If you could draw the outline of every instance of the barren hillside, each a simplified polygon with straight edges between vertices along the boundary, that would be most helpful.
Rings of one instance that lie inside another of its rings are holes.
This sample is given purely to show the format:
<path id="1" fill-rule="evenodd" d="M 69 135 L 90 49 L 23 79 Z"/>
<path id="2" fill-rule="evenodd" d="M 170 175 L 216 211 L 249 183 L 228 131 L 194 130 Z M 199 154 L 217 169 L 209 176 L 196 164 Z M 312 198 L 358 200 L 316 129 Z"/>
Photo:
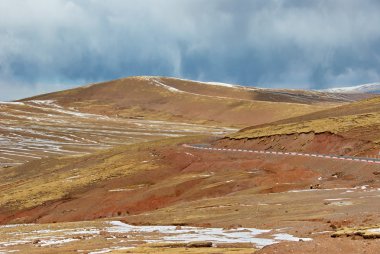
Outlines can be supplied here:
<path id="1" fill-rule="evenodd" d="M 84 112 L 116 116 L 124 118 L 141 118 L 214 124 L 218 124 L 241 127 L 266 123 L 302 115 L 337 106 L 357 98 L 355 95 L 343 95 L 310 91 L 259 89 L 219 83 L 205 83 L 171 78 L 151 77 L 132 77 L 108 82 L 95 84 L 64 91 L 32 97 L 24 100 L 55 100 L 60 105 L 67 107 L 73 107 Z M 359 95 L 360 98 L 369 95 Z"/>

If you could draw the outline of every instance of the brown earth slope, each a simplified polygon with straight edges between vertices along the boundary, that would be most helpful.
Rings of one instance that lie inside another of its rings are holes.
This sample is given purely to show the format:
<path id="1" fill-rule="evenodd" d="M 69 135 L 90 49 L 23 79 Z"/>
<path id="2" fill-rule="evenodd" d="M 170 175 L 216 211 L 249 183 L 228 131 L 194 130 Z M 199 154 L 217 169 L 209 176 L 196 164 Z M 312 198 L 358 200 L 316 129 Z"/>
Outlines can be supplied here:
<path id="1" fill-rule="evenodd" d="M 302 115 L 332 107 L 356 99 L 355 95 L 339 95 L 312 91 L 278 90 L 260 89 L 214 83 L 205 83 L 171 78 L 155 77 L 131 77 L 108 82 L 95 84 L 69 90 L 37 96 L 23 100 L 57 100 L 58 104 L 78 109 L 87 112 L 106 115 L 115 115 L 128 118 L 132 117 L 139 118 L 143 117 L 153 119 L 208 123 L 220 123 L 225 125 L 242 126 L 262 124 L 283 119 Z"/>

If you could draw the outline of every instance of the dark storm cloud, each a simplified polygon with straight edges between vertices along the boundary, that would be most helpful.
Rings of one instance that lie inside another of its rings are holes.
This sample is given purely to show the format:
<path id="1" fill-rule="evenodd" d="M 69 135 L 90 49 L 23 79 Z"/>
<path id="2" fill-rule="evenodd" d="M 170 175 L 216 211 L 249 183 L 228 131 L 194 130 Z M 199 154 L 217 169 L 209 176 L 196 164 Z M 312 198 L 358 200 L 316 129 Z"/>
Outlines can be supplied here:
<path id="1" fill-rule="evenodd" d="M 110 0 L 106 1 L 92 0 L 75 1 L 63 0 L 5 0 L 0 2 L 0 99 L 15 99 L 43 92 L 67 88 L 75 85 L 133 75 L 155 75 L 174 76 L 193 79 L 212 80 L 262 86 L 300 88 L 320 88 L 337 85 L 349 85 L 380 81 L 380 2 L 368 0 L 266 0 L 139 0 Z"/>

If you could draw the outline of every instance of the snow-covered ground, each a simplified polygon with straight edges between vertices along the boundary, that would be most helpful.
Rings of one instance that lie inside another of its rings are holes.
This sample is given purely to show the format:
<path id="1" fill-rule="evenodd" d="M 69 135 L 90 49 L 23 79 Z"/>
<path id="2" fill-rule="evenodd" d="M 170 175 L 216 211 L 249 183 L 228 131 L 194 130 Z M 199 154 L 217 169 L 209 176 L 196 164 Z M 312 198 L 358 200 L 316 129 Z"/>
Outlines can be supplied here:
<path id="1" fill-rule="evenodd" d="M 130 234 L 132 239 L 135 235 L 143 238 L 145 242 L 181 242 L 204 241 L 209 241 L 215 244 L 220 243 L 251 243 L 254 247 L 259 248 L 283 241 L 309 241 L 313 239 L 309 238 L 301 238 L 285 233 L 273 230 L 250 228 L 239 228 L 226 230 L 222 228 L 211 228 L 189 227 L 182 227 L 178 228 L 175 226 L 137 226 L 129 225 L 119 221 L 112 221 L 109 223 L 113 226 L 106 230 L 109 232 Z M 264 234 L 266 236 L 259 236 Z"/>
<path id="2" fill-rule="evenodd" d="M 43 250 L 43 248 L 58 248 L 72 244 L 78 244 L 81 240 L 90 244 L 81 244 L 81 246 L 87 246 L 95 243 L 96 248 L 89 247 L 83 252 L 90 253 L 106 253 L 116 249 L 120 250 L 129 248 L 133 248 L 145 243 L 187 243 L 197 241 L 206 241 L 211 242 L 215 246 L 222 243 L 238 243 L 251 244 L 251 247 L 260 248 L 280 242 L 287 241 L 311 241 L 311 238 L 301 238 L 285 232 L 289 228 L 275 229 L 239 228 L 233 229 L 194 227 L 186 226 L 182 227 L 170 226 L 135 226 L 124 223 L 120 221 L 109 221 L 99 222 L 87 222 L 67 223 L 52 225 L 25 224 L 15 225 L 11 227 L 0 227 L 0 251 L 5 253 L 29 245 L 37 246 Z M 105 245 L 103 239 L 107 240 Z M 102 241 L 104 245 L 99 245 Z"/>

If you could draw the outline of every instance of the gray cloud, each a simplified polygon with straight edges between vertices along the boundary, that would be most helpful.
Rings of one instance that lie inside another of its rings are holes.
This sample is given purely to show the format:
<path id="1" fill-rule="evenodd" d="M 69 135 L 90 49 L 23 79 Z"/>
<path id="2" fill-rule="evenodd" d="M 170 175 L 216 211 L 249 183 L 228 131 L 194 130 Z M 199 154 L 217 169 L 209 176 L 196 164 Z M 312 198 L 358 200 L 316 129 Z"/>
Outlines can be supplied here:
<path id="1" fill-rule="evenodd" d="M 193 79 L 212 80 L 270 87 L 319 88 L 336 85 L 350 85 L 380 80 L 380 17 L 380 2 L 373 0 L 321 0 L 317 1 L 305 0 L 144 0 L 137 1 L 127 0 L 76 0 L 0 0 L 0 99 L 14 99 L 82 84 L 132 75 L 157 75 L 174 76 Z"/>

